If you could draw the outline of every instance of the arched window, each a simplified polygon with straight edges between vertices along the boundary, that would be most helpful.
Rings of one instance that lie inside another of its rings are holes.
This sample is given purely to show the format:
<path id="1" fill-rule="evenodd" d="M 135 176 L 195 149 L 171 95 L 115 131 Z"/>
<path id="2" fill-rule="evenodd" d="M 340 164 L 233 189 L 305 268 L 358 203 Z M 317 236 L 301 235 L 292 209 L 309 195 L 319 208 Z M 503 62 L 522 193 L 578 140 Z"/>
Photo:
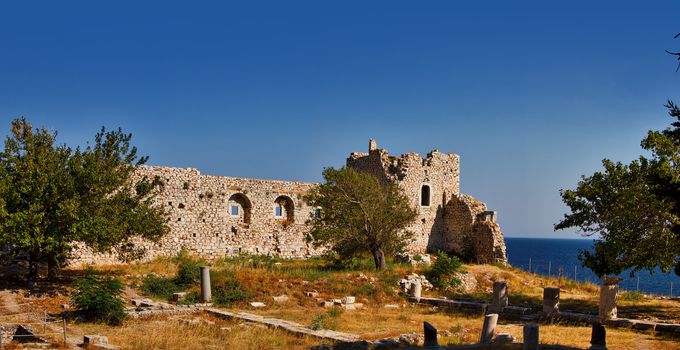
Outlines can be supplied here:
<path id="1" fill-rule="evenodd" d="M 430 197 L 431 193 L 429 185 L 424 184 L 421 188 L 421 206 L 425 207 L 429 207 L 430 205 Z"/>
<path id="2" fill-rule="evenodd" d="M 227 202 L 228 208 L 229 213 L 232 218 L 238 219 L 242 222 L 248 224 L 251 222 L 251 214 L 252 206 L 250 200 L 244 195 L 239 193 L 231 196 Z"/>
<path id="3" fill-rule="evenodd" d="M 287 224 L 294 222 L 294 206 L 293 202 L 291 198 L 286 196 L 280 196 L 276 198 L 274 205 L 274 216 L 276 219 L 283 220 Z"/>

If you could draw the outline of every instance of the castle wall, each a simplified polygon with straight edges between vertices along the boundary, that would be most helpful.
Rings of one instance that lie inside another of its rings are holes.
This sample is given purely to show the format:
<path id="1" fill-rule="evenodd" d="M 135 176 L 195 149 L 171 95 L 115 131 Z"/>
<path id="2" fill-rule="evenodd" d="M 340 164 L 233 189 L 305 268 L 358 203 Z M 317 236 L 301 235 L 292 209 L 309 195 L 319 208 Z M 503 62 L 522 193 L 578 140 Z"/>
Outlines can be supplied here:
<path id="1" fill-rule="evenodd" d="M 486 205 L 469 196 L 460 193 L 460 157 L 452 153 L 442 153 L 434 149 L 424 159 L 417 153 L 407 153 L 398 157 L 392 156 L 384 149 L 378 149 L 375 141 L 370 140 L 368 153 L 352 153 L 346 162 L 346 166 L 371 174 L 386 182 L 396 183 L 402 188 L 409 199 L 411 206 L 417 210 L 417 219 L 406 229 L 415 233 L 415 238 L 408 248 L 413 252 L 436 252 L 440 250 L 460 254 L 465 251 L 463 239 L 467 239 L 469 246 L 467 253 L 475 260 L 482 262 L 495 261 L 506 261 L 504 238 L 497 223 L 485 223 Z M 429 200 L 423 200 L 423 196 L 427 196 Z M 424 186 L 428 187 L 427 191 L 422 190 Z"/>
<path id="2" fill-rule="evenodd" d="M 252 179 L 202 175 L 197 169 L 141 166 L 136 173 L 136 177 L 147 176 L 151 179 L 158 175 L 164 183 L 157 196 L 157 203 L 165 207 L 169 215 L 170 233 L 157 242 L 136 240 L 137 246 L 146 249 L 145 260 L 161 255 L 172 256 L 184 249 L 193 254 L 210 259 L 243 253 L 273 255 L 289 258 L 304 258 L 321 253 L 303 241 L 307 228 L 305 222 L 314 210 L 303 201 L 303 195 L 317 183 Z M 80 248 L 71 264 L 93 263 L 97 264 L 118 262 L 111 254 L 93 254 L 89 250 Z M 232 205 L 238 208 L 232 212 Z"/>
<path id="3" fill-rule="evenodd" d="M 145 260 L 160 256 L 173 256 L 182 250 L 209 259 L 242 254 L 274 255 L 286 258 L 305 258 L 321 254 L 322 250 L 314 248 L 304 240 L 309 228 L 306 223 L 315 209 L 306 204 L 302 197 L 312 188 L 319 184 L 291 181 L 266 180 L 203 175 L 197 169 L 141 166 L 134 175 L 138 179 L 145 176 L 152 179 L 158 176 L 164 185 L 160 187 L 155 200 L 168 211 L 170 233 L 156 242 L 141 240 L 134 241 L 136 247 L 145 250 Z M 375 141 L 370 141 L 368 153 L 352 153 L 347 160 L 347 166 L 373 175 L 384 182 L 396 183 L 402 188 L 417 212 L 417 218 L 407 229 L 415 233 L 415 238 L 407 249 L 412 252 L 436 252 L 440 250 L 461 254 L 466 252 L 479 262 L 506 261 L 504 238 L 495 219 L 495 212 L 488 212 L 485 204 L 460 193 L 460 160 L 457 154 L 432 151 L 424 159 L 416 153 L 408 153 L 398 157 L 390 156 L 386 150 L 377 148 Z M 119 262 L 114 254 L 95 254 L 82 246 L 77 249 L 70 264 L 110 264 Z"/>

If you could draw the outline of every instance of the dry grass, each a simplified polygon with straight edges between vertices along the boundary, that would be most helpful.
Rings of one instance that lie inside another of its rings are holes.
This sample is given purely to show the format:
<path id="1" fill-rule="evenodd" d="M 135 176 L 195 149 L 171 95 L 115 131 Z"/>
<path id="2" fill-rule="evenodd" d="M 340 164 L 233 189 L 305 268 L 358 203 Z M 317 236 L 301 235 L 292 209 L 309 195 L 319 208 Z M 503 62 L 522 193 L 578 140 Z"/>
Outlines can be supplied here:
<path id="1" fill-rule="evenodd" d="M 268 307 L 263 310 L 250 310 L 247 301 L 234 304 L 234 308 L 297 322 L 310 326 L 315 318 L 329 311 L 319 306 L 319 301 L 351 295 L 366 306 L 362 309 L 342 312 L 332 320 L 336 330 L 357 334 L 365 339 L 372 340 L 407 333 L 422 333 L 422 322 L 428 321 L 440 330 L 450 330 L 451 336 L 442 338 L 440 344 L 467 344 L 477 342 L 481 331 L 482 315 L 469 315 L 445 312 L 432 307 L 419 307 L 408 304 L 395 290 L 396 282 L 406 274 L 414 272 L 423 273 L 410 266 L 395 265 L 386 271 L 377 272 L 360 264 L 358 268 L 344 269 L 327 265 L 318 260 L 279 260 L 261 257 L 241 257 L 212 263 L 213 270 L 229 270 L 250 293 L 250 301 L 264 301 Z M 195 325 L 186 324 L 174 317 L 142 320 L 128 320 L 122 327 L 111 327 L 99 324 L 73 324 L 74 330 L 80 333 L 96 333 L 108 336 L 111 342 L 127 349 L 200 349 L 219 348 L 242 349 L 307 349 L 320 342 L 309 338 L 299 338 L 283 332 L 219 320 L 214 324 L 203 323 Z M 465 265 L 466 270 L 478 279 L 478 289 L 468 294 L 432 291 L 426 292 L 425 296 L 442 296 L 489 301 L 493 282 L 499 280 L 509 281 L 510 303 L 516 305 L 538 306 L 541 302 L 543 287 L 558 285 L 561 289 L 561 309 L 597 313 L 598 286 L 564 279 L 547 278 L 512 268 L 487 265 Z M 619 309 L 623 316 L 674 321 L 680 320 L 680 303 L 671 300 L 646 299 L 642 300 L 621 301 Z M 106 267 L 101 270 L 120 277 L 134 287 L 146 275 L 173 276 L 177 269 L 177 259 L 161 258 L 147 263 Z M 608 345 L 614 349 L 680 349 L 677 341 L 648 334 L 616 329 L 608 329 Z M 541 326 L 541 343 L 558 344 L 582 348 L 589 346 L 591 328 L 554 324 Z M 58 305 L 66 302 L 65 296 L 33 296 L 22 297 L 56 313 Z M 510 333 L 521 340 L 522 329 L 520 324 L 499 324 L 497 333 Z M 271 297 L 283 294 L 291 299 L 281 304 L 274 303 Z M 318 300 L 304 296 L 303 291 L 316 290 L 321 294 Z M 384 308 L 385 304 L 402 305 L 397 309 Z M 221 327 L 231 327 L 231 332 L 222 331 Z M 78 270 L 71 270 L 71 274 L 78 276 Z"/>
<path id="2" fill-rule="evenodd" d="M 320 341 L 306 337 L 298 337 L 281 331 L 268 329 L 258 326 L 226 321 L 207 317 L 184 316 L 171 318 L 163 317 L 140 320 L 129 320 L 119 327 L 111 327 L 101 324 L 84 324 L 79 327 L 87 334 L 103 334 L 109 338 L 109 343 L 121 346 L 125 349 L 140 349 L 149 350 L 156 349 L 175 350 L 232 349 L 308 349 L 314 345 L 318 345 Z M 196 324 L 189 324 L 180 320 L 189 320 L 194 319 L 200 322 Z M 214 323 L 205 323 L 200 320 L 207 320 Z"/>

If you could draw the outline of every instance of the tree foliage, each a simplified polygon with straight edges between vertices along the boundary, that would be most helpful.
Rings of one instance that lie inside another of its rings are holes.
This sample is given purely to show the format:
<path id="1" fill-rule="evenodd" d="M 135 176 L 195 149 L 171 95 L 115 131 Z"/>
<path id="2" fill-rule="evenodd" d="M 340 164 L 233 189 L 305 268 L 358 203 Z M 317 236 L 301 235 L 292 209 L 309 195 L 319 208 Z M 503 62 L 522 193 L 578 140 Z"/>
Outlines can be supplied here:
<path id="1" fill-rule="evenodd" d="M 124 308 L 124 303 L 120 296 L 124 288 L 123 283 L 117 279 L 105 276 L 97 276 L 93 270 L 87 270 L 84 278 L 80 279 L 75 282 L 75 288 L 71 296 L 71 299 L 76 308 L 82 312 L 87 319 L 95 320 L 104 322 L 110 325 L 120 325 L 127 315 Z"/>
<path id="2" fill-rule="evenodd" d="M 642 156 L 628 164 L 603 160 L 604 170 L 582 178 L 575 190 L 562 190 L 560 195 L 572 212 L 554 227 L 559 230 L 575 226 L 587 235 L 599 234 L 600 238 L 595 242 L 594 251 L 581 251 L 578 259 L 600 277 L 620 273 L 626 269 L 631 269 L 632 273 L 644 269 L 652 271 L 658 266 L 665 272 L 675 267 L 676 274 L 680 273 L 680 109 L 670 100 L 666 105 L 673 120 L 670 127 L 661 131 L 649 131 L 641 146 L 652 153 L 651 157 Z"/>
<path id="3" fill-rule="evenodd" d="M 340 169 L 327 168 L 322 172 L 325 182 L 311 191 L 305 198 L 310 205 L 321 208 L 320 215 L 310 218 L 311 230 L 309 237 L 316 246 L 327 246 L 343 258 L 348 258 L 368 252 L 373 256 L 376 268 L 381 269 L 386 266 L 385 255 L 395 253 L 402 250 L 412 237 L 412 233 L 404 229 L 416 218 L 416 212 L 411 207 L 407 198 L 400 187 L 395 184 L 382 184 L 374 176 L 344 167 Z"/>
<path id="4" fill-rule="evenodd" d="M 49 277 L 54 279 L 57 267 L 67 259 L 76 242 L 81 242 L 98 253 L 114 249 L 125 258 L 135 251 L 130 248 L 129 239 L 136 235 L 154 240 L 168 232 L 164 210 L 153 205 L 154 188 L 162 183 L 157 179 L 143 178 L 134 182 L 132 178 L 135 167 L 146 162 L 147 157 L 137 157 L 137 148 L 130 145 L 131 135 L 118 130 L 108 131 L 104 128 L 95 135 L 94 142 L 83 149 L 56 144 L 57 134 L 44 128 L 34 128 L 23 118 L 12 121 L 11 134 L 5 139 L 5 148 L 0 154 L 0 246 L 9 247 L 13 254 L 24 253 L 28 255 L 30 266 L 29 276 L 34 277 L 37 273 L 37 263 L 47 262 L 49 266 Z"/>

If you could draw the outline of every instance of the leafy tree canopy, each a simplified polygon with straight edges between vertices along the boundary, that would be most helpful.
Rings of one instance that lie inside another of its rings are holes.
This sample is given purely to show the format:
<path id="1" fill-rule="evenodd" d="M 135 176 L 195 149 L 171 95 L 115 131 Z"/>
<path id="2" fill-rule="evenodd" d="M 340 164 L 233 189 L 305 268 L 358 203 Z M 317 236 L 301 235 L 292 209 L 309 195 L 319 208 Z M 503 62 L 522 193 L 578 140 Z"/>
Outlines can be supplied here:
<path id="1" fill-rule="evenodd" d="M 554 228 L 561 229 L 576 227 L 587 235 L 600 234 L 593 251 L 581 251 L 578 259 L 600 277 L 620 273 L 626 269 L 631 269 L 631 273 L 644 269 L 652 271 L 659 266 L 664 273 L 674 267 L 676 274 L 680 274 L 680 110 L 673 102 L 669 101 L 666 106 L 673 121 L 667 129 L 660 131 L 649 131 L 641 146 L 652 153 L 651 157 L 642 157 L 628 164 L 603 160 L 604 170 L 587 177 L 583 176 L 575 190 L 561 190 L 562 201 L 572 210 Z"/>
<path id="2" fill-rule="evenodd" d="M 156 239 L 168 232 L 164 210 L 153 205 L 154 187 L 162 185 L 158 178 L 151 180 L 145 177 L 133 182 L 134 167 L 146 163 L 147 157 L 137 157 L 137 148 L 130 145 L 131 135 L 118 130 L 108 131 L 104 128 L 95 135 L 94 142 L 83 149 L 56 144 L 56 133 L 43 128 L 34 128 L 23 118 L 12 121 L 11 134 L 6 138 L 4 150 L 0 154 L 0 246 L 10 248 L 12 254 L 24 253 L 28 256 L 30 264 L 29 277 L 36 277 L 38 262 L 48 262 L 50 279 L 56 277 L 56 270 L 68 257 L 76 242 L 81 242 L 98 253 L 114 249 L 124 257 L 131 257 L 132 250 L 128 240 L 134 236 Z"/>
<path id="3" fill-rule="evenodd" d="M 320 215 L 313 216 L 310 220 L 312 228 L 309 237 L 316 246 L 327 246 L 344 259 L 365 253 L 369 253 L 373 256 L 376 268 L 381 269 L 386 268 L 385 255 L 395 253 L 403 249 L 412 237 L 412 233 L 404 229 L 416 218 L 416 212 L 411 207 L 407 198 L 400 187 L 395 184 L 382 184 L 374 176 L 344 167 L 340 169 L 327 168 L 322 172 L 325 182 L 311 191 L 305 198 L 310 205 L 321 208 Z"/>

